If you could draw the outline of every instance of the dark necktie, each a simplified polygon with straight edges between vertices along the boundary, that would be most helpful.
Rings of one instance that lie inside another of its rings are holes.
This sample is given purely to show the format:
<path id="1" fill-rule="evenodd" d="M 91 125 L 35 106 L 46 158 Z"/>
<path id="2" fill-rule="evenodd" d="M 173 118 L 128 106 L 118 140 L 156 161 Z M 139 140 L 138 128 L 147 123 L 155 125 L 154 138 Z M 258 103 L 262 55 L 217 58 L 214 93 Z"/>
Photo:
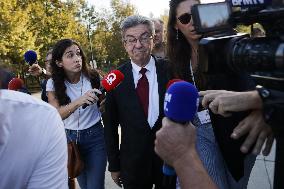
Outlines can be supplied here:
<path id="1" fill-rule="evenodd" d="M 147 70 L 146 68 L 142 68 L 139 72 L 143 75 L 142 76 L 138 81 L 136 91 L 143 109 L 146 116 L 147 118 L 148 114 L 149 97 L 149 85 L 148 80 L 145 74 Z"/>

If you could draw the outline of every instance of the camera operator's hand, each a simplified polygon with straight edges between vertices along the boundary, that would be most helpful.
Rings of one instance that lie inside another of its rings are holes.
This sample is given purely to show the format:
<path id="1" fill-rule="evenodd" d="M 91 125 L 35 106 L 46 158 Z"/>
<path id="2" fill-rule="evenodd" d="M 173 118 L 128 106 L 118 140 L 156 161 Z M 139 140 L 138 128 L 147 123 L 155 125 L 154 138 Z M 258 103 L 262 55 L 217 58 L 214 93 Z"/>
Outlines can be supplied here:
<path id="1" fill-rule="evenodd" d="M 264 150 L 262 151 L 265 156 L 269 154 L 273 143 L 274 137 L 273 133 L 270 126 L 265 123 L 262 112 L 261 110 L 255 110 L 250 113 L 250 115 L 240 122 L 231 135 L 232 138 L 237 139 L 244 135 L 248 134 L 248 135 L 245 140 L 240 149 L 243 153 L 248 153 L 249 149 L 253 147 L 252 153 L 256 155 L 258 155 L 260 152 L 264 143 L 265 142 L 266 142 Z"/>
<path id="2" fill-rule="evenodd" d="M 164 160 L 170 165 L 174 166 L 173 165 L 183 158 L 186 154 L 192 152 L 190 151 L 195 151 L 195 147 L 196 133 L 195 128 L 190 122 L 186 125 L 182 125 L 174 122 L 165 117 L 162 122 L 163 126 L 156 134 L 155 149 L 156 153 Z"/>
<path id="3" fill-rule="evenodd" d="M 202 105 L 207 108 L 209 107 L 213 113 L 222 115 L 223 116 L 230 116 L 232 111 L 233 112 L 245 111 L 247 110 L 260 109 L 262 108 L 262 101 L 257 91 L 240 92 L 236 92 L 223 90 L 209 90 L 205 91 L 200 91 L 198 95 L 203 96 Z"/>

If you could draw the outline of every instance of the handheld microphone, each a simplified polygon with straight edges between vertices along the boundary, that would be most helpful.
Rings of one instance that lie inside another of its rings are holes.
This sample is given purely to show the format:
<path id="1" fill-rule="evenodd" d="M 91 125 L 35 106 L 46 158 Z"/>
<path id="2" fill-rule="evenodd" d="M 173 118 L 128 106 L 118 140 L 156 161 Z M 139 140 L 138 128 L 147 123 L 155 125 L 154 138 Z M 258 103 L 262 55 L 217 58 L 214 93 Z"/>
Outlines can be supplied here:
<path id="1" fill-rule="evenodd" d="M 113 70 L 105 76 L 101 82 L 101 86 L 99 90 L 103 93 L 98 95 L 99 100 L 101 96 L 106 92 L 108 92 L 114 89 L 123 81 L 124 77 L 123 73 L 118 70 Z M 90 105 L 85 103 L 82 107 L 84 109 L 88 106 Z"/>
<path id="2" fill-rule="evenodd" d="M 8 84 L 8 90 L 13 90 L 17 91 L 23 87 L 24 83 L 22 79 L 18 78 L 13 78 Z"/>
<path id="3" fill-rule="evenodd" d="M 25 62 L 29 64 L 30 66 L 37 62 L 37 54 L 36 52 L 32 50 L 27 50 L 29 51 L 25 52 L 24 57 Z"/>
<path id="4" fill-rule="evenodd" d="M 178 81 L 170 85 L 165 95 L 164 106 L 164 112 L 165 116 L 169 118 L 171 120 L 178 123 L 185 124 L 193 120 L 194 117 L 197 111 L 199 103 L 199 98 L 198 91 L 195 86 L 188 82 L 184 81 Z M 175 175 L 175 171 L 173 168 L 166 164 L 164 164 L 163 169 L 163 173 L 168 176 L 173 176 Z"/>

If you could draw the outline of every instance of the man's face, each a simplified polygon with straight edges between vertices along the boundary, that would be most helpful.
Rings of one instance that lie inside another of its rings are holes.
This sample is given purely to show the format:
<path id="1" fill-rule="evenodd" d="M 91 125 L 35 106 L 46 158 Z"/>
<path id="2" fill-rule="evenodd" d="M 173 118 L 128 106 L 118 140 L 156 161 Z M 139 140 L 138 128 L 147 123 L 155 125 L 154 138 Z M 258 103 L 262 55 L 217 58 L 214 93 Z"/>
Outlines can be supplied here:
<path id="1" fill-rule="evenodd" d="M 155 33 L 154 44 L 158 46 L 162 45 L 164 36 L 164 31 L 163 24 L 159 23 L 161 22 L 156 21 L 154 22 L 155 28 Z"/>
<path id="2" fill-rule="evenodd" d="M 47 55 L 47 58 L 46 56 L 44 63 L 45 61 L 45 69 L 49 72 L 51 72 L 51 65 L 50 65 L 52 58 L 52 54 L 51 53 Z"/>
<path id="3" fill-rule="evenodd" d="M 141 67 L 145 66 L 149 61 L 150 59 L 151 53 L 153 46 L 153 38 L 149 29 L 147 25 L 141 24 L 138 25 L 130 28 L 129 28 L 125 31 L 124 36 L 124 47 L 132 61 L 136 64 Z"/>

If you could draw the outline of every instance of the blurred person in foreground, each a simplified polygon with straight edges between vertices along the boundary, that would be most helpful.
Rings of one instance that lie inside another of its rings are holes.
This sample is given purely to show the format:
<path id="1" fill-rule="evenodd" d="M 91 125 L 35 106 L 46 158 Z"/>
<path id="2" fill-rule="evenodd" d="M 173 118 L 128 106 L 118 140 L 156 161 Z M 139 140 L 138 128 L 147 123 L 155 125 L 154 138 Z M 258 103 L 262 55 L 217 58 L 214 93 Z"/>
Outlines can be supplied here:
<path id="1" fill-rule="evenodd" d="M 62 121 L 57 111 L 53 107 L 26 94 L 14 91 L 0 89 L 0 159 L 1 163 L 0 170 L 0 188 L 7 188 L 12 189 L 27 188 L 48 189 L 52 188 L 57 189 L 68 189 L 67 160 L 67 147 L 66 138 Z"/>

